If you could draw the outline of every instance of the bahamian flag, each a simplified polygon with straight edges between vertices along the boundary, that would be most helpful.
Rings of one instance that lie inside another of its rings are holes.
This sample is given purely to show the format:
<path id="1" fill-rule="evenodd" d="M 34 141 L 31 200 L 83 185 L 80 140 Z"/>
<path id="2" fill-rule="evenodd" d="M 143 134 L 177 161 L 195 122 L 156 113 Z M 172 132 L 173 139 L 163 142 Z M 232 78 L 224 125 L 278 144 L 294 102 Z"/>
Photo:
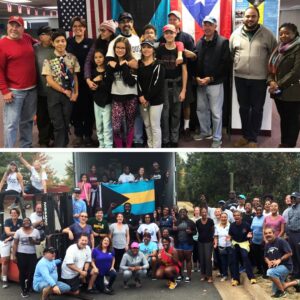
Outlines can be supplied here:
<path id="1" fill-rule="evenodd" d="M 124 203 L 131 203 L 132 207 L 132 213 L 136 215 L 142 215 L 148 213 L 152 213 L 155 208 L 155 199 L 154 180 L 148 181 L 140 181 L 131 183 L 113 184 L 102 184 L 105 190 L 102 189 L 102 201 L 105 207 L 109 204 L 113 202 L 115 203 L 116 207 L 113 211 L 113 213 L 124 212 Z M 107 192 L 110 191 L 110 194 Z"/>
<path id="2" fill-rule="evenodd" d="M 168 23 L 168 13 L 170 10 L 170 0 L 111 0 L 111 10 L 113 19 L 117 20 L 120 13 L 124 11 L 131 13 L 134 19 L 134 28 L 138 35 L 141 36 L 143 27 L 150 23 L 156 27 L 157 31 L 157 37 L 160 37 L 162 34 L 162 27 Z"/>

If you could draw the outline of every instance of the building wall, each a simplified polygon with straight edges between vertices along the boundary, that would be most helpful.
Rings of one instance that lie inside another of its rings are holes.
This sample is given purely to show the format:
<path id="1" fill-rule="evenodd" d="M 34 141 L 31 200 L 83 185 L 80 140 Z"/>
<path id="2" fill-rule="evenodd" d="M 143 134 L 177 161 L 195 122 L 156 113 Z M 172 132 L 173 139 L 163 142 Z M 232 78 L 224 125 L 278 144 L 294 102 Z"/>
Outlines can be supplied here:
<path id="1" fill-rule="evenodd" d="M 297 10 L 282 10 L 280 14 L 280 21 L 279 23 L 280 25 L 287 22 L 290 23 L 294 23 L 298 28 L 298 32 L 300 29 L 300 9 L 295 9 Z"/>

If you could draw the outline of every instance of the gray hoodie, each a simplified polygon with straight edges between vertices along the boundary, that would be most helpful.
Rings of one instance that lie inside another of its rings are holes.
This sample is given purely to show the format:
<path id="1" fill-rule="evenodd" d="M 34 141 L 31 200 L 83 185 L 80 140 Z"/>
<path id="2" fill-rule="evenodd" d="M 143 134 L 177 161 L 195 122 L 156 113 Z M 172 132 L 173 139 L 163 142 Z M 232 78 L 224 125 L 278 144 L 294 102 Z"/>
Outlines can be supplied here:
<path id="1" fill-rule="evenodd" d="M 144 254 L 143 254 L 140 250 L 136 256 L 133 256 L 132 252 L 133 251 L 129 250 L 123 255 L 123 257 L 120 264 L 120 268 L 122 271 L 130 269 L 128 268 L 130 267 L 141 266 L 144 270 L 149 268 L 149 264 Z"/>

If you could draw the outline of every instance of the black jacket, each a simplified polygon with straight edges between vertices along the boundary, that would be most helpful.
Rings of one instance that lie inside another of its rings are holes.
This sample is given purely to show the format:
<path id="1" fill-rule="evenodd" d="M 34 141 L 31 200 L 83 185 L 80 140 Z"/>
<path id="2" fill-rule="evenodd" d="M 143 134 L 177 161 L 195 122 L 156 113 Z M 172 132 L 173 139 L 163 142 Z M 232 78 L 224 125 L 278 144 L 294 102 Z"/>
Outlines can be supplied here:
<path id="1" fill-rule="evenodd" d="M 230 66 L 230 58 L 229 41 L 220 35 L 216 32 L 212 41 L 206 41 L 204 36 L 199 40 L 196 46 L 197 61 L 196 62 L 194 72 L 194 76 L 203 78 L 206 77 L 213 77 L 214 81 L 209 84 L 211 85 L 223 83 L 226 78 L 229 74 Z"/>

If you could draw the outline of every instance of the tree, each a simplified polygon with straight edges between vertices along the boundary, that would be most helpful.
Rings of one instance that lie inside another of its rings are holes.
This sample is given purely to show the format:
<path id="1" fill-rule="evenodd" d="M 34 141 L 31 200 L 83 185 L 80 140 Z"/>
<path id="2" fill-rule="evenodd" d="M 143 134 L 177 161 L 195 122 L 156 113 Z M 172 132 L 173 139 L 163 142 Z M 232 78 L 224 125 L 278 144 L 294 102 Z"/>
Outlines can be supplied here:
<path id="1" fill-rule="evenodd" d="M 71 188 L 74 187 L 74 181 L 75 175 L 74 166 L 72 161 L 67 161 L 66 166 L 65 164 L 66 177 L 63 181 L 64 184 Z"/>

